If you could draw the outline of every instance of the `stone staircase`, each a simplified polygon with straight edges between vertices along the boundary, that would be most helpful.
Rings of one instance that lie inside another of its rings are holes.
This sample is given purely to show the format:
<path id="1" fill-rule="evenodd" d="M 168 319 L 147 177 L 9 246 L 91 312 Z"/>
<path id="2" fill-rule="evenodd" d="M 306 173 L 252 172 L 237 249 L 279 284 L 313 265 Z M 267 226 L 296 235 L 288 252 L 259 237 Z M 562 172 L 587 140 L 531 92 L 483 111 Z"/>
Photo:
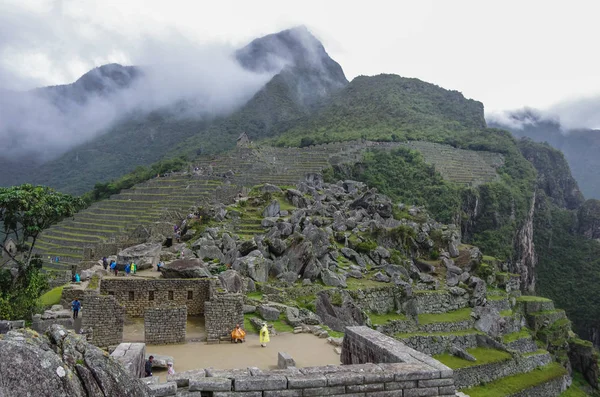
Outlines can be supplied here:
<path id="1" fill-rule="evenodd" d="M 377 149 L 388 150 L 400 147 L 406 147 L 421 151 L 426 161 L 436 166 L 445 178 L 458 183 L 475 184 L 497 178 L 496 168 L 503 163 L 502 156 L 490 153 L 467 151 L 428 142 L 387 143 L 355 141 L 350 141 L 300 148 L 252 147 L 240 148 L 215 156 L 202 156 L 193 161 L 191 169 L 197 167 L 200 171 L 175 173 L 166 177 L 158 177 L 125 190 L 109 199 L 97 203 L 45 231 L 36 243 L 36 250 L 45 260 L 44 268 L 49 271 L 70 270 L 71 265 L 82 261 L 84 248 L 120 239 L 129 235 L 141 225 L 148 225 L 158 221 L 165 213 L 183 212 L 195 205 L 212 200 L 223 201 L 231 198 L 242 189 L 266 183 L 282 186 L 294 186 L 309 173 L 317 173 L 333 164 L 359 162 L 365 149 Z M 235 232 L 249 236 L 263 231 L 256 219 L 246 219 Z M 58 262 L 50 260 L 59 257 Z"/>

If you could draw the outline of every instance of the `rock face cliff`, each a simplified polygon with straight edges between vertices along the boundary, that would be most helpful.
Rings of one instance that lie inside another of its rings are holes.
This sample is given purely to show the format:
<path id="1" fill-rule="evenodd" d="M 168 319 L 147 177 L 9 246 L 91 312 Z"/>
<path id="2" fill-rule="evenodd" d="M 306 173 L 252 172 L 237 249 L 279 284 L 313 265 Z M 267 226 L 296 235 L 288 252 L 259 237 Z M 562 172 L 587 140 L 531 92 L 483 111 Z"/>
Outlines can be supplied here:
<path id="1" fill-rule="evenodd" d="M 9 332 L 0 339 L 0 378 L 0 396 L 5 397 L 35 396 L 62 397 L 90 397 L 119 396 L 145 397 L 150 395 L 147 386 L 138 379 L 132 378 L 120 363 L 109 357 L 107 353 L 92 345 L 87 343 L 84 337 L 76 335 L 60 326 L 54 324 L 44 335 L 40 335 L 29 329 Z"/>

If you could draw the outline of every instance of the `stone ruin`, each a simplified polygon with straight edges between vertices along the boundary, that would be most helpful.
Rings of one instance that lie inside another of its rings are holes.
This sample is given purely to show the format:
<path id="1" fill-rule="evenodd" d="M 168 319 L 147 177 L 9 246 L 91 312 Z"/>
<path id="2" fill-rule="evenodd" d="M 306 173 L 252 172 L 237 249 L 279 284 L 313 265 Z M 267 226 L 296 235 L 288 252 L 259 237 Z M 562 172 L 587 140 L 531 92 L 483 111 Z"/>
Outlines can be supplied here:
<path id="1" fill-rule="evenodd" d="M 289 356 L 279 354 L 279 360 L 284 362 L 277 370 L 261 370 L 257 368 L 222 370 L 210 368 L 186 371 L 167 376 L 167 382 L 158 384 L 158 378 L 146 378 L 153 396 L 267 397 L 288 396 L 324 396 L 328 395 L 343 396 L 398 396 L 402 397 L 433 396 L 446 397 L 455 396 L 453 371 L 438 361 L 368 327 L 347 327 L 344 339 L 342 354 L 342 365 L 334 365 L 298 368 L 289 364 L 294 362 Z M 141 349 L 130 344 L 123 344 L 112 354 L 117 358 L 137 377 L 137 365 L 143 356 Z"/>

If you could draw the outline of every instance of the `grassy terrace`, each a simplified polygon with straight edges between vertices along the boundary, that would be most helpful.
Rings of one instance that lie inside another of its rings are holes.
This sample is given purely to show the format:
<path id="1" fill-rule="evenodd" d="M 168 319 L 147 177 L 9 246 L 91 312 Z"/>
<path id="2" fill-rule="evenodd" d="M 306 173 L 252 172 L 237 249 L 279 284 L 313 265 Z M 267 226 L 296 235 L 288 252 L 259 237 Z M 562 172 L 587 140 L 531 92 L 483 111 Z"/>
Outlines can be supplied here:
<path id="1" fill-rule="evenodd" d="M 506 352 L 488 348 L 479 347 L 468 349 L 466 351 L 475 357 L 477 361 L 469 361 L 446 353 L 444 354 L 432 356 L 436 359 L 452 369 L 456 369 L 482 365 L 510 360 L 512 359 L 512 356 Z"/>
<path id="2" fill-rule="evenodd" d="M 549 299 L 537 296 L 522 296 L 516 299 L 519 302 L 551 302 L 551 300 Z"/>
<path id="3" fill-rule="evenodd" d="M 508 334 L 503 336 L 503 341 L 504 343 L 508 343 L 513 342 L 520 339 L 527 338 L 531 337 L 531 334 L 526 330 L 522 330 L 520 331 Z"/>
<path id="4" fill-rule="evenodd" d="M 369 318 L 370 318 L 373 325 L 381 325 L 385 324 L 389 321 L 398 320 L 407 320 L 406 316 L 404 314 L 392 313 L 387 313 L 385 314 L 369 314 Z"/>
<path id="5" fill-rule="evenodd" d="M 64 287 L 65 286 L 58 286 L 60 287 L 56 287 L 45 293 L 39 298 L 39 302 L 41 306 L 47 307 L 60 303 L 60 300 L 62 295 L 62 291 Z"/>
<path id="6" fill-rule="evenodd" d="M 526 389 L 534 387 L 565 375 L 568 372 L 559 364 L 553 363 L 546 366 L 527 373 L 524 373 L 500 379 L 485 385 L 474 387 L 462 391 L 472 397 L 502 397 L 510 395 Z"/>
<path id="7" fill-rule="evenodd" d="M 484 333 L 480 331 L 473 329 L 468 330 L 463 330 L 451 332 L 425 332 L 403 333 L 398 333 L 393 336 L 399 339 L 405 339 L 413 337 L 424 337 L 447 336 L 464 336 L 476 334 L 480 334 L 483 335 Z"/>
<path id="8" fill-rule="evenodd" d="M 271 323 L 276 331 L 280 333 L 289 332 L 293 332 L 294 328 L 285 322 L 285 315 L 281 314 L 279 319 L 275 321 L 268 321 L 268 323 Z M 244 315 L 244 329 L 248 332 L 252 332 L 256 333 L 259 331 L 251 324 L 250 319 L 254 317 L 260 319 L 259 315 L 252 313 Z"/>
<path id="9" fill-rule="evenodd" d="M 426 325 L 435 323 L 456 322 L 467 321 L 471 319 L 472 308 L 464 308 L 458 310 L 440 314 L 419 314 L 418 318 L 420 325 Z"/>

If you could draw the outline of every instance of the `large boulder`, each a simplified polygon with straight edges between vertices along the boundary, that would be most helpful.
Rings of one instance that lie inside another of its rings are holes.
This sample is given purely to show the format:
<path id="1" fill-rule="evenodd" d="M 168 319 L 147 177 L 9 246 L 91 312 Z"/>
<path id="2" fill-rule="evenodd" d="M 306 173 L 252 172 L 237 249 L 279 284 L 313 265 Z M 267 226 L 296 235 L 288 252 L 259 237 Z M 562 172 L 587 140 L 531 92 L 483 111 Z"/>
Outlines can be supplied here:
<path id="1" fill-rule="evenodd" d="M 256 250 L 243 257 L 236 259 L 231 267 L 245 277 L 249 277 L 256 282 L 265 282 L 268 280 L 269 270 L 272 265 L 272 261 L 265 258 L 261 252 Z"/>
<path id="2" fill-rule="evenodd" d="M 225 257 L 221 251 L 217 246 L 213 245 L 202 245 L 196 253 L 198 257 L 206 261 L 218 260 L 221 264 L 225 262 Z"/>
<path id="3" fill-rule="evenodd" d="M 151 395 L 148 388 L 140 379 L 135 378 L 116 360 L 110 357 L 102 350 L 86 342 L 84 337 L 68 331 L 55 324 L 43 336 L 26 329 L 8 332 L 0 341 L 0 357 L 11 359 L 0 366 L 0 396 L 73 397 L 87 397 L 121 396 L 144 397 Z"/>
<path id="4" fill-rule="evenodd" d="M 263 217 L 267 218 L 278 217 L 280 214 L 280 205 L 278 201 L 276 200 L 272 200 L 270 204 L 264 209 L 263 213 Z"/>
<path id="5" fill-rule="evenodd" d="M 230 293 L 237 293 L 243 291 L 243 280 L 239 273 L 234 270 L 229 269 L 224 272 L 220 273 L 218 276 L 222 286 Z"/>
<path id="6" fill-rule="evenodd" d="M 324 324 L 328 326 L 334 331 L 344 332 L 346 326 L 367 325 L 368 321 L 368 317 L 364 311 L 358 306 L 344 290 L 331 292 L 329 291 L 322 291 L 317 294 L 316 305 L 317 314 Z"/>
<path id="7" fill-rule="evenodd" d="M 323 282 L 326 286 L 339 287 L 347 288 L 347 286 L 345 277 L 330 270 L 324 267 L 321 271 L 321 278 Z"/>
<path id="8" fill-rule="evenodd" d="M 160 258 L 161 244 L 147 243 L 149 244 L 141 244 L 127 248 L 119 252 L 117 258 L 117 262 L 121 264 L 126 263 L 135 262 L 139 271 L 140 270 L 151 268 L 157 264 Z"/>
<path id="9" fill-rule="evenodd" d="M 206 278 L 212 276 L 203 261 L 199 259 L 179 259 L 161 267 L 160 270 L 164 278 Z"/>
<path id="10" fill-rule="evenodd" d="M 265 320 L 270 321 L 274 321 L 278 320 L 280 315 L 280 311 L 276 308 L 271 306 L 263 305 L 262 305 L 258 307 L 258 311 L 261 317 Z"/>

